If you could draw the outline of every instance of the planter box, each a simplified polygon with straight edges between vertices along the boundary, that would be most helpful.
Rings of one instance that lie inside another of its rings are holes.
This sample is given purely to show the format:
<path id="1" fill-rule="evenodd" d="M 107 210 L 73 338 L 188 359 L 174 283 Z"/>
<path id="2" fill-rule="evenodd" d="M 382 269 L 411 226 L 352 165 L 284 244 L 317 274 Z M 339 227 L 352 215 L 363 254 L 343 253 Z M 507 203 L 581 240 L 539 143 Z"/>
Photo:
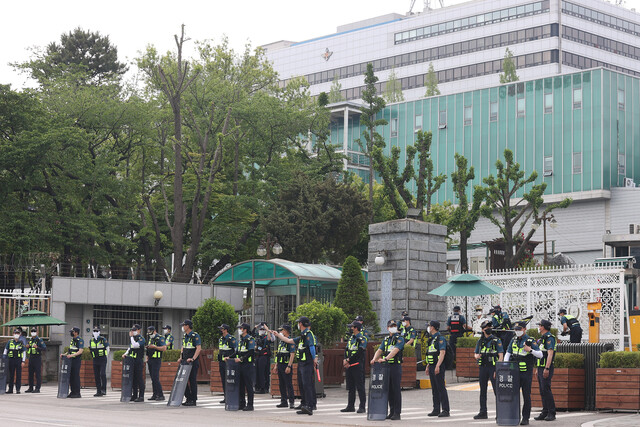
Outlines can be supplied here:
<path id="1" fill-rule="evenodd" d="M 640 368 L 598 368 L 596 374 L 596 409 L 615 409 L 640 410 Z"/>
<path id="2" fill-rule="evenodd" d="M 112 361 L 111 370 L 111 386 L 112 390 L 120 390 L 122 386 L 122 361 Z M 147 369 L 145 364 L 143 372 L 143 381 L 146 381 L 146 371 Z M 171 388 L 169 386 L 169 391 Z"/>
<path id="3" fill-rule="evenodd" d="M 555 368 L 551 386 L 555 402 L 557 408 L 562 409 L 585 409 L 585 373 L 584 369 Z M 542 407 L 542 402 L 539 390 L 537 371 L 537 367 L 534 373 L 534 379 L 531 392 L 532 406 L 537 407 Z"/>
<path id="4" fill-rule="evenodd" d="M 474 356 L 475 348 L 456 348 L 456 363 L 455 367 L 456 377 L 479 378 L 479 366 Z"/>
<path id="5" fill-rule="evenodd" d="M 178 362 L 162 362 L 160 370 L 160 380 L 161 386 L 163 391 L 171 391 L 176 374 L 180 365 Z"/>
<path id="6" fill-rule="evenodd" d="M 417 380 L 417 366 L 416 368 L 417 358 L 415 357 L 403 357 L 402 369 L 402 373 L 401 388 L 416 388 Z"/>
<path id="7" fill-rule="evenodd" d="M 80 380 L 81 388 L 95 388 L 95 378 L 93 368 L 93 360 L 82 360 L 80 370 Z"/>
<path id="8" fill-rule="evenodd" d="M 324 349 L 322 353 L 324 357 L 324 376 L 323 380 L 325 385 L 341 385 L 344 381 L 344 369 L 343 365 L 344 357 L 344 349 L 338 348 L 331 349 Z"/>
<path id="9" fill-rule="evenodd" d="M 211 364 L 213 361 L 214 349 L 202 349 L 199 358 L 199 365 L 197 377 L 197 383 L 209 383 L 210 381 Z"/>
<path id="10" fill-rule="evenodd" d="M 277 373 L 275 374 L 272 373 L 270 377 L 271 378 L 270 387 L 270 395 L 273 397 L 280 397 L 280 393 L 279 382 Z M 296 398 L 301 398 L 301 394 L 298 386 L 297 375 L 298 368 L 297 367 L 297 363 L 293 363 L 292 372 L 293 376 L 292 379 L 294 394 Z M 273 370 L 275 364 L 271 364 L 270 369 Z"/>
<path id="11" fill-rule="evenodd" d="M 212 361 L 210 365 L 210 391 L 217 393 L 223 393 L 223 389 L 220 375 L 219 370 L 219 361 Z"/>

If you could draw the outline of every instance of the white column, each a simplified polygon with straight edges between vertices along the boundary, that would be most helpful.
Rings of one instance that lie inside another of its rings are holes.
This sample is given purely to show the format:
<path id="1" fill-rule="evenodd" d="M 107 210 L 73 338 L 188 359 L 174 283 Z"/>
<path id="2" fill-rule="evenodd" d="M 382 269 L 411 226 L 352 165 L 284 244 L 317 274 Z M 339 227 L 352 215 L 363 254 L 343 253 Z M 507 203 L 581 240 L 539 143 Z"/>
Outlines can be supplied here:
<path id="1" fill-rule="evenodd" d="M 348 128 L 349 108 L 345 107 L 344 111 L 343 126 L 344 127 L 343 132 L 343 151 L 345 156 L 348 156 Z M 347 170 L 348 160 L 349 159 L 344 159 L 343 162 L 345 171 Z"/>

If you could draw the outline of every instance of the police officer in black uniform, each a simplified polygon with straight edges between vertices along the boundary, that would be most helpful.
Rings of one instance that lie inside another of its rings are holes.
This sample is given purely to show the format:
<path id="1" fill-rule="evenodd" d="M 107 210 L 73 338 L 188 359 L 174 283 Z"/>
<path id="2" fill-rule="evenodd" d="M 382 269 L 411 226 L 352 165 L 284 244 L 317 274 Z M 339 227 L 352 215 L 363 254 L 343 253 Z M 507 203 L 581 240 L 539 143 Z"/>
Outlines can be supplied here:
<path id="1" fill-rule="evenodd" d="M 366 354 L 367 340 L 362 333 L 362 323 L 355 321 L 348 325 L 351 329 L 352 333 L 345 349 L 345 355 L 343 365 L 346 370 L 346 387 L 348 391 L 348 402 L 347 407 L 341 410 L 341 412 L 355 412 L 355 406 L 356 392 L 357 390 L 359 401 L 359 406 L 358 413 L 365 413 L 366 398 L 365 385 L 364 366 Z"/>
<path id="2" fill-rule="evenodd" d="M 567 314 L 567 310 L 563 308 L 559 310 L 558 314 L 563 328 L 562 335 L 570 334 L 570 343 L 580 343 L 582 338 L 583 331 L 579 322 L 574 316 Z"/>
<path id="3" fill-rule="evenodd" d="M 14 329 L 14 338 L 6 343 L 3 355 L 8 359 L 8 372 L 7 377 L 8 389 L 7 394 L 12 394 L 15 382 L 16 394 L 20 394 L 20 391 L 22 379 L 22 367 L 24 367 L 26 358 L 26 350 L 24 345 L 20 339 L 21 335 L 20 329 Z"/>
<path id="4" fill-rule="evenodd" d="M 503 348 L 507 349 L 514 335 L 510 330 L 512 325 L 508 313 L 502 311 L 501 305 L 496 305 L 488 312 L 490 313 L 494 331 L 501 340 L 503 344 Z"/>
<path id="5" fill-rule="evenodd" d="M 481 324 L 482 334 L 477 343 L 474 354 L 475 358 L 478 362 L 479 368 L 480 400 L 480 411 L 473 419 L 488 419 L 487 400 L 488 381 L 491 380 L 494 396 L 496 392 L 495 366 L 497 361 L 503 362 L 504 352 L 501 340 L 493 334 L 493 329 L 491 320 L 486 320 Z"/>
<path id="6" fill-rule="evenodd" d="M 260 394 L 267 393 L 269 389 L 270 375 L 270 364 L 272 352 L 271 347 L 272 335 L 265 330 L 266 322 L 261 322 L 257 328 L 257 335 L 255 338 L 256 351 L 255 349 L 256 359 L 256 378 L 255 393 Z"/>
<path id="7" fill-rule="evenodd" d="M 550 321 L 543 319 L 538 324 L 541 337 L 538 343 L 543 355 L 537 362 L 537 376 L 539 384 L 539 389 L 543 406 L 542 412 L 538 416 L 533 419 L 537 420 L 554 421 L 556 418 L 556 408 L 554 399 L 551 388 L 551 382 L 554 370 L 553 363 L 556 350 L 557 341 L 555 336 L 550 333 L 551 325 Z"/>
<path id="8" fill-rule="evenodd" d="M 84 350 L 84 340 L 79 336 L 80 330 L 78 327 L 73 327 L 70 331 L 71 341 L 67 353 L 60 356 L 71 359 L 70 376 L 70 389 L 71 393 L 66 398 L 81 398 L 80 389 L 80 379 L 81 357 Z"/>
<path id="9" fill-rule="evenodd" d="M 454 306 L 452 315 L 448 317 L 447 323 L 448 329 L 450 333 L 450 345 L 453 352 L 453 357 L 455 358 L 457 339 L 463 335 L 465 330 L 469 329 L 468 328 L 465 317 L 460 313 L 460 306 Z"/>
<path id="10" fill-rule="evenodd" d="M 92 354 L 94 377 L 97 391 L 94 397 L 100 397 L 106 395 L 106 388 L 107 384 L 106 375 L 106 368 L 109 349 L 109 344 L 106 338 L 101 335 L 101 331 L 98 326 L 94 326 L 93 331 L 93 337 L 89 343 L 89 347 Z"/>
<path id="11" fill-rule="evenodd" d="M 162 335 L 158 334 L 154 326 L 148 326 L 147 330 L 148 332 L 147 361 L 149 372 L 152 382 L 152 388 L 153 392 L 152 397 L 148 400 L 165 401 L 160 380 L 160 371 L 162 363 L 162 356 L 166 348 L 166 344 Z"/>
<path id="12" fill-rule="evenodd" d="M 402 401 L 401 392 L 402 368 L 402 357 L 404 345 L 404 339 L 401 333 L 398 332 L 397 323 L 393 320 L 388 320 L 387 325 L 389 335 L 385 337 L 374 355 L 371 364 L 385 362 L 389 364 L 389 388 L 388 395 L 389 413 L 386 419 L 395 420 L 401 420 Z"/>
<path id="13" fill-rule="evenodd" d="M 171 333 L 171 326 L 169 325 L 164 325 L 163 330 L 164 337 L 165 343 L 167 347 L 167 350 L 173 350 L 174 348 L 174 338 L 172 334 Z"/>
<path id="14" fill-rule="evenodd" d="M 292 377 L 293 375 L 292 368 L 295 358 L 295 345 L 281 340 L 279 340 L 276 356 L 276 364 L 272 373 L 278 375 L 281 403 L 276 407 L 295 409 L 294 401 L 295 397 L 293 389 Z M 278 330 L 282 335 L 289 338 L 292 331 L 291 325 L 284 324 Z"/>
<path id="15" fill-rule="evenodd" d="M 518 363 L 520 376 L 519 381 L 522 392 L 523 398 L 522 419 L 520 425 L 528 425 L 531 409 L 531 394 L 532 376 L 535 358 L 542 358 L 542 353 L 534 340 L 525 333 L 526 322 L 516 322 L 514 326 L 515 336 L 511 341 L 506 351 L 504 361 L 515 361 Z"/>
<path id="16" fill-rule="evenodd" d="M 193 330 L 193 323 L 190 319 L 186 319 L 181 324 L 183 334 L 181 356 L 178 362 L 186 364 L 191 363 L 192 367 L 187 386 L 185 390 L 185 402 L 181 405 L 186 406 L 196 406 L 197 396 L 197 376 L 199 365 L 199 355 L 201 351 L 201 339 L 198 333 Z"/>
<path id="17" fill-rule="evenodd" d="M 231 328 L 226 324 L 221 324 L 218 328 L 221 332 L 221 336 L 218 343 L 218 353 L 219 371 L 221 379 L 223 391 L 223 397 L 226 387 L 226 361 L 230 358 L 234 358 L 236 353 L 237 345 L 235 337 L 229 333 Z M 220 403 L 224 404 L 227 400 L 223 399 Z"/>
<path id="18" fill-rule="evenodd" d="M 145 346 L 146 342 L 141 333 L 141 326 L 138 324 L 134 324 L 130 331 L 130 346 L 122 357 L 130 357 L 133 359 L 132 374 L 132 402 L 144 402 L 145 381 L 144 380 L 144 362 Z"/>
<path id="19" fill-rule="evenodd" d="M 427 346 L 427 354 L 428 372 L 432 387 L 433 410 L 427 416 L 450 417 L 450 407 L 445 382 L 445 377 L 446 365 L 444 364 L 447 348 L 447 343 L 445 338 L 439 333 L 440 325 L 438 321 L 432 320 L 427 325 L 427 331 L 430 337 Z"/>
<path id="20" fill-rule="evenodd" d="M 31 336 L 27 345 L 27 354 L 29 358 L 28 375 L 29 388 L 24 393 L 40 393 L 40 391 L 42 380 L 41 372 L 42 362 L 42 352 L 46 350 L 46 346 L 42 338 L 38 337 L 36 327 L 31 327 Z M 35 389 L 34 386 L 34 376 L 35 378 Z"/>
<path id="21" fill-rule="evenodd" d="M 255 341 L 254 337 L 250 333 L 250 326 L 246 323 L 242 323 L 238 328 L 241 334 L 240 340 L 238 344 L 238 349 L 235 361 L 241 364 L 238 368 L 240 392 L 240 408 L 244 411 L 253 411 L 254 395 L 253 375 L 254 371 Z M 248 398 L 245 403 L 245 391 Z"/>

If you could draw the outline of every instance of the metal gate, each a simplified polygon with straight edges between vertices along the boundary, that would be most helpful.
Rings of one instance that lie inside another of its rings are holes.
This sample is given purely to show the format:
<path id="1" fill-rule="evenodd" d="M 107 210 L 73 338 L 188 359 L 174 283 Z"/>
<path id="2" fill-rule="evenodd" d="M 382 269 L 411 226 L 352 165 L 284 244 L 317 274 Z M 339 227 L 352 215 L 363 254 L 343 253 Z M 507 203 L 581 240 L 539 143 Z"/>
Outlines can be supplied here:
<path id="1" fill-rule="evenodd" d="M 50 314 L 51 292 L 36 292 L 29 290 L 22 291 L 18 289 L 12 290 L 0 290 L 0 325 L 22 315 L 24 312 L 35 309 Z M 0 337 L 4 338 L 13 336 L 13 327 L 4 327 L 0 329 Z M 43 338 L 49 338 L 50 327 L 38 327 L 38 335 Z"/>

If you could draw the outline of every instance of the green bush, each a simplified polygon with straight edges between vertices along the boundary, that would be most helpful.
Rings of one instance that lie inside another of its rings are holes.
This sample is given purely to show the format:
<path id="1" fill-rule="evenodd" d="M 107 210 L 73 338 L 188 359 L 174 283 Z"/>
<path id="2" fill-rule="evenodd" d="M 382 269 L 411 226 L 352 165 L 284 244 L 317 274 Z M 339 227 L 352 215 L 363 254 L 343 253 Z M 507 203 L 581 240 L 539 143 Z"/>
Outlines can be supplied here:
<path id="1" fill-rule="evenodd" d="M 616 351 L 614 352 L 606 352 L 601 354 L 599 364 L 601 368 L 640 368 L 640 353 L 636 352 L 620 351 Z"/>
<path id="2" fill-rule="evenodd" d="M 88 360 L 92 360 L 93 358 L 90 349 L 85 347 L 83 350 L 83 352 L 80 357 L 82 361 L 83 360 L 85 361 Z M 68 347 L 64 347 L 63 353 L 66 354 L 68 353 L 69 347 L 67 346 Z"/>
<path id="3" fill-rule="evenodd" d="M 576 353 L 560 353 L 556 352 L 554 356 L 554 368 L 562 368 L 579 369 L 584 368 L 584 355 Z"/>
<path id="4" fill-rule="evenodd" d="M 531 328 L 526 331 L 527 335 L 532 338 L 536 340 L 540 339 L 541 338 L 541 334 L 539 332 L 537 328 Z M 557 338 L 558 336 L 558 329 L 556 328 L 552 328 L 551 327 L 550 332 L 553 336 Z"/>
<path id="5" fill-rule="evenodd" d="M 172 350 L 167 350 L 163 352 L 162 357 L 162 362 L 173 362 L 177 361 L 180 357 L 181 350 L 177 350 L 176 349 Z"/>
<path id="6" fill-rule="evenodd" d="M 334 306 L 342 309 L 349 319 L 354 319 L 359 315 L 363 316 L 365 322 L 369 329 L 376 333 L 380 330 L 376 312 L 373 310 L 368 291 L 368 286 L 362 272 L 361 267 L 355 257 L 349 255 L 343 265 L 341 277 L 338 284 L 334 301 Z"/>
<path id="7" fill-rule="evenodd" d="M 200 335 L 202 342 L 202 348 L 211 348 L 218 343 L 221 333 L 218 327 L 222 324 L 228 324 L 232 330 L 238 325 L 238 316 L 233 306 L 227 302 L 219 300 L 215 298 L 209 298 L 198 308 L 192 319 L 194 327 L 194 331 Z"/>
<path id="8" fill-rule="evenodd" d="M 402 353 L 404 358 L 411 357 L 416 357 L 416 354 L 415 347 L 405 345 L 403 348 L 403 353 Z"/>
<path id="9" fill-rule="evenodd" d="M 122 357 L 126 350 L 118 350 L 113 352 L 113 360 L 116 361 L 122 361 Z"/>
<path id="10" fill-rule="evenodd" d="M 337 307 L 333 307 L 328 303 L 321 303 L 317 300 L 312 302 L 300 305 L 295 312 L 289 313 L 289 318 L 295 335 L 299 335 L 295 321 L 301 316 L 305 316 L 309 318 L 311 323 L 311 329 L 323 347 L 329 348 L 342 337 L 345 335 L 348 319 L 343 310 Z"/>
<path id="11" fill-rule="evenodd" d="M 475 349 L 477 342 L 480 338 L 471 336 L 472 337 L 460 337 L 457 339 L 456 346 L 458 348 L 473 348 Z"/>

